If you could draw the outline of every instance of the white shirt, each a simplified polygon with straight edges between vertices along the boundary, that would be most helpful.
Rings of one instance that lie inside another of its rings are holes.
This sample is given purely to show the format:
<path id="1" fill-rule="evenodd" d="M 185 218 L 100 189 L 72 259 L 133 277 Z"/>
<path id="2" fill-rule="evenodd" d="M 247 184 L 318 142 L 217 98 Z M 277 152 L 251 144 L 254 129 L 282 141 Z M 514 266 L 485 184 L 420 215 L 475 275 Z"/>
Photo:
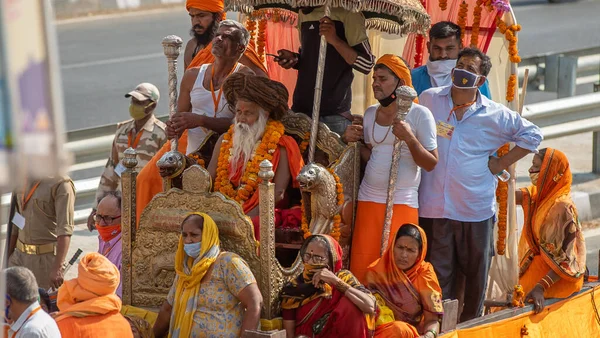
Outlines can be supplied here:
<path id="1" fill-rule="evenodd" d="M 234 118 L 234 113 L 230 110 L 226 100 L 225 95 L 221 95 L 216 113 L 215 110 L 212 92 L 204 88 L 203 83 L 209 64 L 203 64 L 200 69 L 190 94 L 192 109 L 192 113 L 217 118 Z M 203 142 L 207 134 L 208 130 L 202 127 L 188 129 L 188 141 L 186 150 L 186 154 L 189 154 L 197 150 Z M 238 63 L 233 72 L 237 72 L 240 68 L 242 64 Z M 215 98 L 219 97 L 220 89 L 214 92 Z"/>
<path id="2" fill-rule="evenodd" d="M 495 193 L 498 179 L 488 168 L 489 158 L 503 145 L 511 141 L 521 148 L 535 151 L 541 142 L 543 137 L 539 128 L 515 112 L 500 104 L 492 101 L 478 93 L 476 103 L 467 109 L 461 121 L 457 120 L 454 113 L 450 114 L 453 104 L 451 96 L 451 86 L 432 88 L 425 91 L 419 96 L 419 102 L 430 109 L 437 124 L 442 122 L 453 126 L 454 130 L 450 139 L 441 136 L 437 137 L 439 159 L 435 168 L 430 172 L 424 172 L 419 192 L 420 207 L 418 216 L 428 218 L 442 218 L 465 222 L 479 222 L 491 218 L 495 212 Z"/>
<path id="3" fill-rule="evenodd" d="M 30 317 L 29 316 L 34 310 L 40 307 L 40 304 L 36 301 L 28 307 L 14 323 L 10 326 L 9 333 L 9 337 L 12 338 L 14 333 L 16 332 L 15 338 L 59 338 L 62 336 L 54 319 L 41 309 L 36 312 Z"/>
<path id="4" fill-rule="evenodd" d="M 392 132 L 391 126 L 380 126 L 375 121 L 376 113 L 379 103 L 368 108 L 364 115 L 363 122 L 365 142 L 372 146 L 371 155 L 366 167 L 365 175 L 359 189 L 358 200 L 379 203 L 386 203 L 394 140 L 397 139 Z M 404 204 L 414 208 L 418 208 L 418 189 L 421 179 L 421 169 L 415 162 L 407 145 L 403 144 L 401 148 L 400 159 L 394 197 L 394 204 Z M 437 148 L 435 124 L 432 113 L 426 107 L 413 103 L 405 119 L 417 139 L 426 150 L 431 151 Z"/>

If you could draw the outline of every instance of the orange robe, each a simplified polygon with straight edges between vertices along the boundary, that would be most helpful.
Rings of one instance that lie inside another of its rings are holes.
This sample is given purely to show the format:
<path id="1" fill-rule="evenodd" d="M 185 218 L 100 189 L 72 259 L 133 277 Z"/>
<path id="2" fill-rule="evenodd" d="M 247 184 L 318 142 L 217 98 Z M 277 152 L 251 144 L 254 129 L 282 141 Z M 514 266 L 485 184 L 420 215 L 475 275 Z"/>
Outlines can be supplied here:
<path id="1" fill-rule="evenodd" d="M 352 244 L 350 269 L 355 276 L 363 283 L 365 282 L 365 275 L 367 271 L 367 267 L 381 257 L 381 238 L 382 236 L 386 205 L 382 203 L 359 201 L 357 208 L 356 218 Z M 407 223 L 418 224 L 418 209 L 402 204 L 394 204 L 392 220 L 388 245 L 393 242 L 393 236 L 402 225 Z"/>
<path id="2" fill-rule="evenodd" d="M 170 142 L 167 142 L 144 167 L 138 174 L 136 188 L 136 225 L 139 226 L 139 222 L 142 211 L 155 195 L 162 191 L 162 179 L 157 168 L 156 164 L 163 155 L 170 150 Z M 212 41 L 197 54 L 188 66 L 188 68 L 199 67 L 202 65 L 214 62 L 214 57 L 211 52 L 212 48 Z M 254 49 L 252 41 L 243 54 L 266 73 L 267 71 Z M 187 129 L 179 139 L 178 147 L 178 151 L 185 154 L 187 146 Z"/>
<path id="3" fill-rule="evenodd" d="M 586 263 L 586 255 L 585 242 L 575 206 L 570 196 L 572 178 L 568 160 L 562 152 L 551 148 L 547 148 L 540 170 L 537 185 L 521 189 L 523 196 L 523 207 L 525 218 L 523 230 L 519 243 L 520 273 L 519 282 L 523 287 L 526 296 L 544 276 L 553 271 L 561 278 L 544 291 L 544 298 L 565 298 L 581 290 Z"/>

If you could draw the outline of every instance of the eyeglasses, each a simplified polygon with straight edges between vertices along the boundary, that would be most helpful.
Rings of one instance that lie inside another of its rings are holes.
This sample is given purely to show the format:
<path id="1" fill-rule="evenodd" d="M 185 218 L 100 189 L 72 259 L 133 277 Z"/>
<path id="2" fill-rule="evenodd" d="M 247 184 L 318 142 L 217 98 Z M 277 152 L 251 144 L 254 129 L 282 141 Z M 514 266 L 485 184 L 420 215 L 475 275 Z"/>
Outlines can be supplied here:
<path id="1" fill-rule="evenodd" d="M 303 257 L 303 261 L 306 262 L 310 261 L 312 258 L 312 261 L 318 264 L 325 262 L 327 258 L 319 255 L 308 253 L 304 253 L 302 257 Z"/>
<path id="2" fill-rule="evenodd" d="M 110 224 L 114 221 L 122 217 L 120 216 L 122 215 L 114 216 L 96 214 L 94 216 L 94 220 L 99 223 L 101 221 L 102 221 L 106 224 Z"/>

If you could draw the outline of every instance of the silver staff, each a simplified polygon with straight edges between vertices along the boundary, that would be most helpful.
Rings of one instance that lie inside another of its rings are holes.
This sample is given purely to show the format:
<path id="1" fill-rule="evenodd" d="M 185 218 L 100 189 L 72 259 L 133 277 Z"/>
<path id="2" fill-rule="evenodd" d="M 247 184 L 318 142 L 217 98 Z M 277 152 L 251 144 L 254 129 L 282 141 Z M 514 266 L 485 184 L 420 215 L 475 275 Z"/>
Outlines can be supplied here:
<path id="1" fill-rule="evenodd" d="M 387 192 L 386 207 L 385 220 L 382 234 L 381 247 L 381 254 L 382 256 L 387 247 L 390 235 L 392 218 L 393 214 L 394 198 L 400 158 L 401 149 L 403 142 L 396 138 L 394 142 L 394 147 L 392 155 L 392 160 L 389 178 L 389 184 Z M 417 96 L 416 92 L 413 88 L 406 86 L 400 86 L 396 91 L 398 112 L 397 110 L 396 120 L 404 121 L 412 105 L 413 101 Z"/>
<path id="2" fill-rule="evenodd" d="M 320 41 L 319 56 L 314 95 L 312 117 L 312 122 L 309 146 L 308 162 L 313 163 L 316 147 L 319 122 L 320 107 L 322 92 L 322 88 L 325 64 L 327 47 L 327 42 L 325 36 L 321 36 Z M 324 6 L 324 16 L 330 17 L 330 1 L 327 1 Z"/>
<path id="3" fill-rule="evenodd" d="M 177 111 L 177 100 L 178 96 L 177 87 L 177 61 L 180 54 L 182 43 L 182 39 L 175 35 L 170 35 L 162 39 L 162 43 L 165 55 L 167 59 L 168 67 L 169 104 L 169 118 L 171 119 Z M 178 145 L 178 140 L 177 137 L 171 139 L 171 151 L 177 151 Z"/>

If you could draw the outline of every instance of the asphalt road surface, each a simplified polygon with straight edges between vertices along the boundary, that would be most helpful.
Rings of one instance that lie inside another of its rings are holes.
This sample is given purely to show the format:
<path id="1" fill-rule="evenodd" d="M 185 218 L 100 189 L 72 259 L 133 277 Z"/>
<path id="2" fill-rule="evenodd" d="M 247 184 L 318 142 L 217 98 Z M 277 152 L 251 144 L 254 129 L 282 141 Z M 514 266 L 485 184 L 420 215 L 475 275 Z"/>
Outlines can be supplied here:
<path id="1" fill-rule="evenodd" d="M 117 122 L 128 118 L 128 100 L 122 96 L 140 82 L 150 82 L 158 86 L 162 96 L 157 111 L 158 115 L 166 115 L 168 106 L 167 89 L 167 67 L 161 44 L 162 38 L 170 34 L 175 34 L 187 41 L 189 37 L 189 18 L 183 8 L 158 12 L 141 12 L 134 15 L 113 16 L 107 19 L 87 19 L 61 23 L 57 26 L 66 116 L 67 131 Z M 550 52 L 565 51 L 600 45 L 600 20 L 596 17 L 600 10 L 600 0 L 569 1 L 559 4 L 550 4 L 543 0 L 512 0 L 515 16 L 524 29 L 520 32 L 519 48 L 522 56 L 537 55 Z M 545 97 L 531 94 L 530 98 L 536 101 Z M 180 58 L 180 79 L 182 72 L 182 58 Z"/>

